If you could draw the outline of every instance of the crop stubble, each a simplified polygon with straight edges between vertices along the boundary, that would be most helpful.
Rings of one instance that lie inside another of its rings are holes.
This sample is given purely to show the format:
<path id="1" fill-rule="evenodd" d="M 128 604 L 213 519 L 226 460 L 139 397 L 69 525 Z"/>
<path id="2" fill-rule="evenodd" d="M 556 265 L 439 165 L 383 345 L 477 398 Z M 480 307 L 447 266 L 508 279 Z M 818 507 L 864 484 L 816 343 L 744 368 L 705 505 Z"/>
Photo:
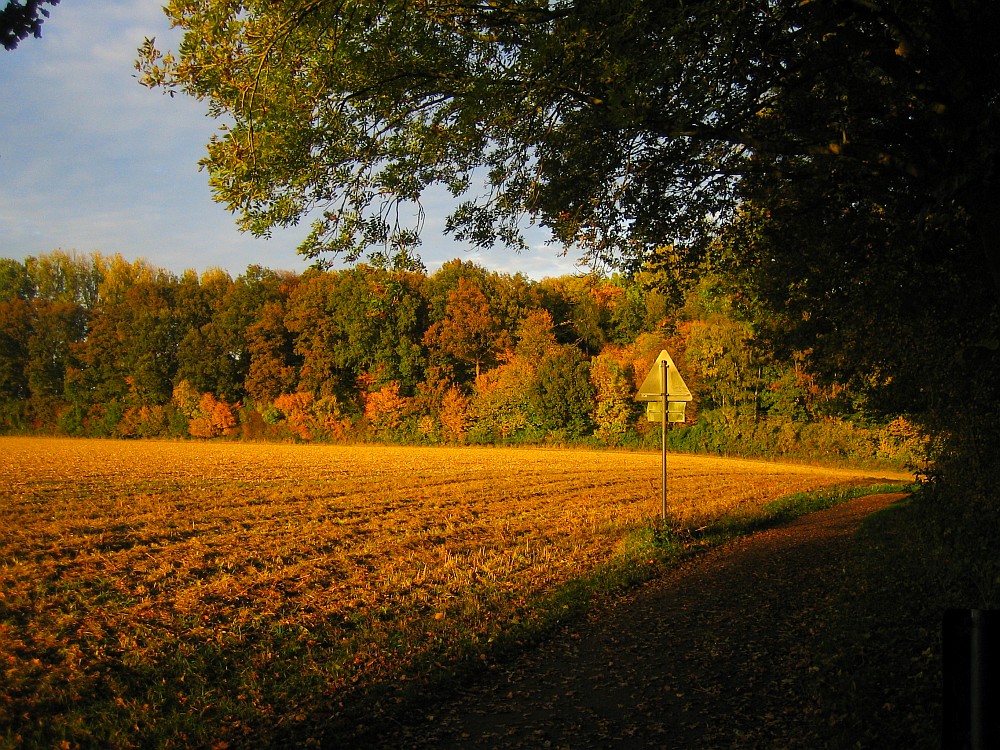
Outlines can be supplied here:
<path id="1" fill-rule="evenodd" d="M 208 743 L 205 726 L 230 741 L 266 733 L 326 711 L 357 687 L 390 680 L 418 680 L 431 663 L 444 662 L 455 642 L 486 648 L 498 632 L 531 615 L 532 598 L 582 575 L 621 552 L 629 533 L 659 513 L 660 457 L 648 454 L 586 451 L 91 441 L 3 437 L 0 450 L 0 747 L 65 740 L 112 745 Z M 670 457 L 670 510 L 683 523 L 695 525 L 782 495 L 860 479 L 862 472 L 677 455 Z"/>

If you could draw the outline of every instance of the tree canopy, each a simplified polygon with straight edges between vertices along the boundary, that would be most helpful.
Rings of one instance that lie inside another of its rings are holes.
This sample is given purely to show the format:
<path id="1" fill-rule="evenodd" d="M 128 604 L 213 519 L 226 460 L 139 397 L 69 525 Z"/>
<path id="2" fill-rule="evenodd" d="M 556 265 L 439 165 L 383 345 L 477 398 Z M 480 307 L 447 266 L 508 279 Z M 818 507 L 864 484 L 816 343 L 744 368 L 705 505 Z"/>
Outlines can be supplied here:
<path id="1" fill-rule="evenodd" d="M 556 241 L 627 272 L 650 266 L 729 268 L 747 303 L 773 310 L 773 331 L 793 351 L 810 347 L 835 377 L 855 376 L 879 387 L 892 407 L 931 414 L 949 429 L 968 426 L 968 402 L 992 403 L 999 370 L 997 297 L 1000 290 L 1000 185 L 997 178 L 1000 102 L 1000 6 L 992 0 L 671 0 L 340 1 L 308 0 L 173 0 L 165 10 L 186 33 L 177 53 L 162 54 L 149 39 L 138 61 L 144 83 L 205 98 L 223 123 L 204 160 L 217 198 L 239 214 L 242 227 L 259 234 L 308 218 L 315 220 L 301 251 L 313 258 L 337 250 L 354 257 L 376 245 L 406 261 L 420 230 L 420 198 L 431 185 L 444 185 L 460 201 L 448 224 L 450 232 L 479 246 L 524 244 L 519 228 L 527 219 L 550 229 Z M 967 383 L 977 396 L 955 395 L 955 382 Z"/>
<path id="2" fill-rule="evenodd" d="M 726 286 L 708 277 L 691 290 L 682 308 L 666 309 L 650 278 L 575 276 L 536 282 L 453 260 L 431 275 L 358 264 L 340 271 L 313 269 L 300 276 L 251 266 L 235 280 L 219 269 L 177 276 L 142 261 L 58 251 L 21 262 L 0 258 L 0 432 L 39 431 L 83 436 L 232 438 L 294 440 L 369 440 L 431 444 L 516 442 L 522 444 L 659 445 L 660 429 L 648 421 L 634 394 L 662 348 L 669 349 L 697 397 L 688 412 L 690 425 L 670 431 L 673 448 L 757 455 L 902 463 L 920 459 L 924 439 L 909 419 L 882 420 L 855 406 L 848 383 L 825 388 L 813 380 L 809 353 L 800 351 L 791 363 L 772 356 L 756 335 L 756 321 L 742 319 Z"/>
<path id="3" fill-rule="evenodd" d="M 186 33 L 177 55 L 161 56 L 150 39 L 139 62 L 145 84 L 175 87 L 209 101 L 215 113 L 232 118 L 210 145 L 207 163 L 218 198 L 240 213 L 245 227 L 260 233 L 321 211 L 307 251 L 355 249 L 374 242 L 406 242 L 411 228 L 395 223 L 396 202 L 417 201 L 428 184 L 441 183 L 458 195 L 473 195 L 452 217 L 452 229 L 486 247 L 501 239 L 517 244 L 516 219 L 527 215 L 552 228 L 559 239 L 621 261 L 634 261 L 670 240 L 693 239 L 709 220 L 738 206 L 739 186 L 748 178 L 828 180 L 832 171 L 841 187 L 862 187 L 874 197 L 900 190 L 910 191 L 926 213 L 991 203 L 1000 51 L 991 42 L 1000 11 L 989 0 L 913 3 L 896 0 L 711 0 L 653 3 L 630 0 L 504 0 L 486 3 L 292 0 L 234 3 L 225 0 L 173 1 L 166 12 Z"/>
<path id="4" fill-rule="evenodd" d="M 43 20 L 49 17 L 50 11 L 43 6 L 47 4 L 53 6 L 58 4 L 59 0 L 9 0 L 0 11 L 0 42 L 6 50 L 10 51 L 16 48 L 21 41 L 29 36 L 40 37 Z"/>

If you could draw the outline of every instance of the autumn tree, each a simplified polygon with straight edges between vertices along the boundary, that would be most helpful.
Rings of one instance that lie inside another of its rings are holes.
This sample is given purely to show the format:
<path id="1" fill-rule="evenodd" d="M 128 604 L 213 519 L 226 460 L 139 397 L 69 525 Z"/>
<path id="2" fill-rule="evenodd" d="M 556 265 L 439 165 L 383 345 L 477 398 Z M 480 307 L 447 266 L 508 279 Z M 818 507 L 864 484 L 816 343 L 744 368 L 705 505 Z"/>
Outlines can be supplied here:
<path id="1" fill-rule="evenodd" d="M 230 404 L 217 398 L 212 393 L 203 393 L 189 419 L 189 432 L 193 437 L 210 438 L 234 434 L 237 426 L 237 421 Z"/>
<path id="2" fill-rule="evenodd" d="M 286 310 L 283 302 L 277 301 L 265 305 L 260 309 L 258 319 L 247 327 L 247 345 L 250 361 L 244 386 L 251 399 L 259 405 L 266 406 L 281 394 L 294 392 L 298 379 L 298 360 L 294 351 L 294 338 L 285 325 Z"/>
<path id="3" fill-rule="evenodd" d="M 557 342 L 553 327 L 553 320 L 551 314 L 543 309 L 536 309 L 527 313 L 520 322 L 516 332 L 517 341 L 515 350 L 516 354 L 532 362 L 539 362 L 557 347 Z"/>
<path id="4" fill-rule="evenodd" d="M 166 11 L 186 35 L 178 54 L 164 57 L 149 41 L 139 61 L 143 81 L 206 99 L 224 122 L 205 160 L 216 197 L 239 215 L 241 226 L 261 234 L 311 215 L 317 218 L 301 250 L 311 255 L 391 244 L 420 228 L 419 199 L 431 185 L 442 185 L 462 199 L 448 226 L 458 237 L 482 247 L 525 244 L 519 226 L 531 216 L 568 248 L 581 248 L 591 259 L 631 270 L 657 265 L 693 269 L 719 252 L 719 231 L 735 227 L 731 266 L 775 313 L 775 341 L 799 352 L 811 348 L 823 372 L 886 394 L 886 407 L 919 411 L 946 431 L 995 446 L 1000 368 L 1000 176 L 997 165 L 1000 112 L 1000 5 L 992 0 L 912 3 L 904 0 L 625 2 L 372 3 L 230 2 L 226 0 L 174 0 Z M 926 372 L 937 372 L 940 382 L 927 388 Z"/>
<path id="5" fill-rule="evenodd" d="M 423 338 L 424 344 L 434 351 L 452 358 L 459 363 L 473 366 L 476 380 L 480 376 L 484 365 L 492 362 L 501 345 L 501 335 L 503 331 L 485 295 L 475 283 L 463 277 L 459 279 L 457 287 L 448 294 L 448 301 L 443 320 L 431 325 Z"/>
<path id="6" fill-rule="evenodd" d="M 594 388 L 596 404 L 593 415 L 596 436 L 608 445 L 619 445 L 624 440 L 637 411 L 634 400 L 635 390 L 635 377 L 628 352 L 619 347 L 607 347 L 602 353 L 593 359 L 590 369 L 590 378 Z"/>
<path id="7" fill-rule="evenodd" d="M 453 385 L 448 388 L 442 398 L 439 411 L 439 418 L 443 435 L 446 441 L 461 443 L 465 440 L 471 420 L 469 399 L 463 394 L 459 388 Z"/>
<path id="8" fill-rule="evenodd" d="M 77 416 L 71 431 L 85 430 L 91 434 L 109 436 L 116 434 L 116 427 L 128 409 L 167 405 L 170 400 L 177 363 L 177 350 L 180 340 L 186 333 L 189 310 L 184 306 L 179 313 L 178 291 L 182 286 L 176 277 L 143 261 L 128 262 L 119 256 L 105 257 L 93 256 L 99 272 L 95 301 L 88 310 L 87 336 L 78 349 L 79 369 L 73 373 L 72 390 L 66 392 Z"/>
<path id="9" fill-rule="evenodd" d="M 376 390 L 367 392 L 364 396 L 364 415 L 372 429 L 378 433 L 391 433 L 399 428 L 402 423 L 408 409 L 410 400 L 400 394 L 400 388 L 398 382 L 392 382 Z"/>

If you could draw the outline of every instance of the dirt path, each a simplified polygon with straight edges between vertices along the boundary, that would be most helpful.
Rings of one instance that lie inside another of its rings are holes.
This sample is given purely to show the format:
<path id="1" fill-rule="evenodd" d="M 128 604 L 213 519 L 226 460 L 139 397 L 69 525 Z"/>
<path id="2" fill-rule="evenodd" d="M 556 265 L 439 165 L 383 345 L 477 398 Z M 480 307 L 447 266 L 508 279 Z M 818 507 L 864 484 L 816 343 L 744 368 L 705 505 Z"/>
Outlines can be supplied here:
<path id="1" fill-rule="evenodd" d="M 569 628 L 547 644 L 430 712 L 424 724 L 392 730 L 384 746 L 452 748 L 757 748 L 824 747 L 824 719 L 817 708 L 817 697 L 803 687 L 803 675 L 823 668 L 812 659 L 812 644 L 822 629 L 834 582 L 842 579 L 850 538 L 865 516 L 904 496 L 878 495 L 858 499 L 712 551 L 638 590 L 622 601 Z"/>

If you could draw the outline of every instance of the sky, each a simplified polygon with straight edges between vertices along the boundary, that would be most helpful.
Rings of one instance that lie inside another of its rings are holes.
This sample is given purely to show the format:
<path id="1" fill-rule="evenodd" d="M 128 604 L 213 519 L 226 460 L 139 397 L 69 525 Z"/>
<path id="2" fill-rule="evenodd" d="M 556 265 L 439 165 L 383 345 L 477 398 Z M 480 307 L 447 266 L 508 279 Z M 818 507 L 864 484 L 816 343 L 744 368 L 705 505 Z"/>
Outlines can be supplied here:
<path id="1" fill-rule="evenodd" d="M 42 26 L 42 39 L 25 38 L 14 51 L 0 51 L 0 257 L 20 260 L 57 250 L 141 258 L 175 273 L 221 268 L 236 277 L 251 263 L 275 270 L 304 271 L 310 263 L 295 252 L 309 230 L 305 225 L 276 233 L 268 240 L 238 231 L 233 214 L 212 199 L 207 174 L 197 167 L 216 125 L 205 104 L 180 95 L 172 97 L 142 87 L 135 77 L 136 50 L 146 37 L 155 37 L 160 50 L 176 49 L 179 33 L 171 29 L 158 0 L 62 0 Z M 420 253 L 430 273 L 446 261 L 457 257 L 503 273 L 522 273 L 534 279 L 580 272 L 572 258 L 560 257 L 557 247 L 545 245 L 542 234 L 528 235 L 532 250 L 519 254 L 503 248 L 477 252 L 441 232 L 447 212 L 444 200 L 425 201 L 426 221 Z"/>

